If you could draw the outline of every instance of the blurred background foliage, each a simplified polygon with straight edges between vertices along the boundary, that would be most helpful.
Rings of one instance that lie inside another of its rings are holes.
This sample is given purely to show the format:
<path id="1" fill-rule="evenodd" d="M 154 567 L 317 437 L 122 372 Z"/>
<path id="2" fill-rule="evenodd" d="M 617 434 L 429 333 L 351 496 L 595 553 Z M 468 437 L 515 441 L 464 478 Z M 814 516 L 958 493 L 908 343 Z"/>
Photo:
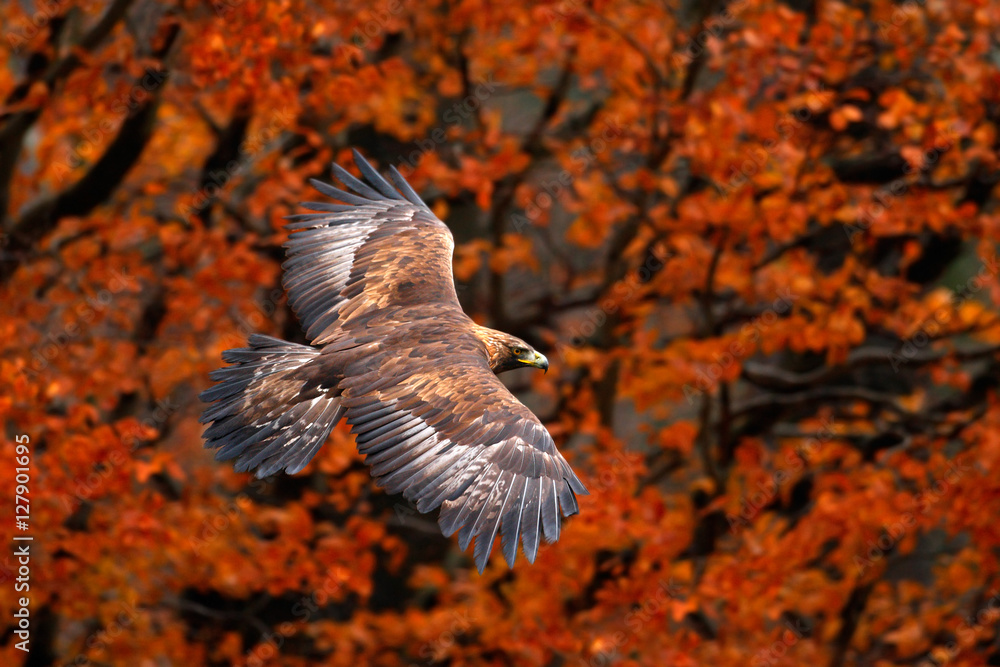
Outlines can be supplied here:
<path id="1" fill-rule="evenodd" d="M 0 7 L 0 260 L 3 461 L 13 461 L 15 435 L 28 434 L 32 445 L 32 650 L 26 661 L 8 628 L 0 661 L 33 665 L 843 665 L 998 665 L 1000 464 L 1000 299 L 997 196 L 1000 101 L 1000 3 L 923 1 L 449 1 L 39 0 Z M 280 286 L 284 216 L 315 195 L 306 179 L 328 178 L 330 161 L 348 164 L 352 146 L 384 168 L 395 163 L 456 235 L 455 273 L 463 306 L 478 321 L 523 337 L 550 356 L 553 373 L 510 373 L 509 386 L 542 418 L 591 491 L 557 543 L 511 572 L 496 557 L 482 577 L 433 520 L 374 488 L 343 423 L 303 474 L 254 482 L 201 449 L 198 396 L 226 348 L 242 346 L 251 331 L 303 340 Z M 9 552 L 0 559 L 0 607 L 11 626 L 15 564 Z M 3 499 L 0 526 L 13 527 L 12 499 Z"/>

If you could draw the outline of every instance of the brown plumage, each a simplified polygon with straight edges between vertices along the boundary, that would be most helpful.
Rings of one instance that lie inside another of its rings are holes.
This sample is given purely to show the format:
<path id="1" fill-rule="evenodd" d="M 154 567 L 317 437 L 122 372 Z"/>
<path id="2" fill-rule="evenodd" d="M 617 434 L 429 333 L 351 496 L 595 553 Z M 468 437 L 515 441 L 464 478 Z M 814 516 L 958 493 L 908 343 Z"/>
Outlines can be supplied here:
<path id="1" fill-rule="evenodd" d="M 412 501 L 421 513 L 440 507 L 439 524 L 446 537 L 457 531 L 463 551 L 475 536 L 475 562 L 482 573 L 498 531 L 507 563 L 513 567 L 519 536 L 527 559 L 534 562 L 541 534 L 550 542 L 558 539 L 561 518 L 578 512 L 575 494 L 588 493 L 537 418 L 504 387 L 495 374 L 525 365 L 548 369 L 547 359 L 517 337 L 475 324 L 460 308 L 452 276 L 453 236 L 394 168 L 391 173 L 394 189 L 355 151 L 354 156 L 365 182 L 334 164 L 335 175 L 352 193 L 313 180 L 314 187 L 344 204 L 306 202 L 303 206 L 318 213 L 292 215 L 283 282 L 311 345 L 304 346 L 260 335 L 250 336 L 250 347 L 225 351 L 223 359 L 233 365 L 212 372 L 218 384 L 202 393 L 202 400 L 214 403 L 204 411 L 206 447 L 217 449 L 216 459 L 236 459 L 235 468 L 262 477 L 279 471 L 298 472 L 311 460 L 336 423 L 345 416 L 377 484 Z"/>

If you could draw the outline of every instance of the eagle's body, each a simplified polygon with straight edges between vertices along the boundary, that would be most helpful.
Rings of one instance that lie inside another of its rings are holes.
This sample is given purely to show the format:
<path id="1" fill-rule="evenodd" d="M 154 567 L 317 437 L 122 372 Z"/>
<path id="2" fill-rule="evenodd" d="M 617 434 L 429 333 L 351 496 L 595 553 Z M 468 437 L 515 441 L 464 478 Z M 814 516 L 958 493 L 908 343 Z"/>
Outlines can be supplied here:
<path id="1" fill-rule="evenodd" d="M 345 204 L 305 203 L 319 214 L 293 215 L 283 282 L 311 345 L 304 346 L 260 335 L 250 336 L 250 347 L 225 351 L 223 360 L 235 364 L 212 373 L 220 383 L 201 394 L 204 401 L 216 402 L 204 412 L 206 447 L 217 448 L 216 459 L 236 459 L 237 471 L 255 470 L 260 477 L 280 471 L 298 472 L 311 460 L 336 423 L 345 415 L 377 483 L 391 493 L 401 492 L 423 512 L 441 506 L 439 522 L 446 536 L 458 530 L 463 551 L 476 536 L 475 561 L 482 572 L 498 530 L 507 562 L 513 564 L 519 534 L 528 560 L 533 562 L 541 533 L 551 542 L 558 538 L 561 513 L 568 516 L 577 512 L 575 493 L 587 493 L 537 418 L 507 390 L 494 374 L 526 365 L 548 368 L 544 357 L 513 336 L 475 324 L 460 308 L 452 276 L 453 237 L 394 169 L 391 174 L 400 194 L 355 153 L 366 184 L 334 164 L 336 176 L 356 194 L 314 181 L 315 187 Z"/>

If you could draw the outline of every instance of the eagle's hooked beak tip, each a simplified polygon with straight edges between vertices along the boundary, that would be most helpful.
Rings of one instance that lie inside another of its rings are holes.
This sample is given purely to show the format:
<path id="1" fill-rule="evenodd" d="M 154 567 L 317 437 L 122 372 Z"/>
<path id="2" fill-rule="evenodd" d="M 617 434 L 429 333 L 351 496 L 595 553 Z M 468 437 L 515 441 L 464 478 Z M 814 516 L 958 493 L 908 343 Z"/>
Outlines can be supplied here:
<path id="1" fill-rule="evenodd" d="M 536 351 L 535 356 L 534 365 L 543 370 L 546 374 L 549 367 L 549 363 L 546 357 L 540 353 Z"/>

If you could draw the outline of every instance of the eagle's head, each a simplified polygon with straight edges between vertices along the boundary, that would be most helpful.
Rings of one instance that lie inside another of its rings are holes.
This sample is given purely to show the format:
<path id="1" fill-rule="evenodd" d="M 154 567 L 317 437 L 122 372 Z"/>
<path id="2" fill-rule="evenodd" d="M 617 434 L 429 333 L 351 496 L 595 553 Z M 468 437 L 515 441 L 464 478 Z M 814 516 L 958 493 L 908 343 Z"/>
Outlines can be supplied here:
<path id="1" fill-rule="evenodd" d="M 484 341 L 488 350 L 490 367 L 497 374 L 518 368 L 529 367 L 535 367 L 547 371 L 549 365 L 546 357 L 537 351 L 521 339 L 499 331 L 489 330 L 489 334 Z"/>

